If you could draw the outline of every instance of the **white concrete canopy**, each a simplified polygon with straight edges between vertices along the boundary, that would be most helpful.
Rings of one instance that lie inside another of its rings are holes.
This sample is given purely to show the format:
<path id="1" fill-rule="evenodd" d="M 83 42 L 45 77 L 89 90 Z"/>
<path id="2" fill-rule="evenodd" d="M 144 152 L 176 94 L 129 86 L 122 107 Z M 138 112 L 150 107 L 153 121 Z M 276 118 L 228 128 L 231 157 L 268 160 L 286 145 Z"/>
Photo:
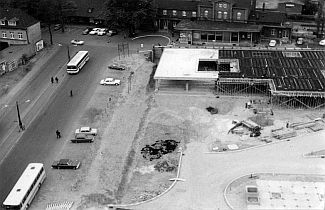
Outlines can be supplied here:
<path id="1" fill-rule="evenodd" d="M 160 59 L 159 63 L 154 76 L 154 79 L 169 80 L 216 80 L 218 77 L 218 72 L 210 71 L 198 71 L 199 60 L 209 61 L 207 60 L 216 61 L 219 57 L 219 51 L 216 49 L 185 49 L 165 48 Z"/>

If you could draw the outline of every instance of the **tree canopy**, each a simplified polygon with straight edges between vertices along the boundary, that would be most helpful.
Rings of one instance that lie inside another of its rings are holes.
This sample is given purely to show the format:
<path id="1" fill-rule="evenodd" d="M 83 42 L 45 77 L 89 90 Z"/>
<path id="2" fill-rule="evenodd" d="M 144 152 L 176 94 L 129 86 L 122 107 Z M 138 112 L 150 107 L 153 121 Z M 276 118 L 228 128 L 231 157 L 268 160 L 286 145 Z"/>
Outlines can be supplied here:
<path id="1" fill-rule="evenodd" d="M 106 3 L 106 20 L 109 26 L 118 27 L 123 29 L 127 29 L 131 34 L 134 33 L 136 27 L 140 25 L 143 22 L 149 19 L 153 19 L 155 15 L 155 10 L 153 9 L 152 0 L 108 0 Z"/>

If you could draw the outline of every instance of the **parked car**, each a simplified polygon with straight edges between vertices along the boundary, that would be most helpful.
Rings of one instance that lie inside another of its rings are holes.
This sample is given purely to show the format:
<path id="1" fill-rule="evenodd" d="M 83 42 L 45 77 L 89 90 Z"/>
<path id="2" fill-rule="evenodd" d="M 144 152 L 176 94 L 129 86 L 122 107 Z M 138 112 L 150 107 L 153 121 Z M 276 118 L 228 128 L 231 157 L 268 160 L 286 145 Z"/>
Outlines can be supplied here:
<path id="1" fill-rule="evenodd" d="M 98 30 L 97 35 L 100 36 L 106 35 L 107 31 L 108 30 L 104 28 L 100 28 L 102 29 Z"/>
<path id="2" fill-rule="evenodd" d="M 126 70 L 126 68 L 125 67 L 114 64 L 111 65 L 107 67 L 110 69 L 119 70 L 124 71 L 122 70 Z"/>
<path id="3" fill-rule="evenodd" d="M 269 45 L 271 47 L 275 47 L 277 42 L 275 41 L 277 40 L 270 40 Z"/>
<path id="4" fill-rule="evenodd" d="M 100 29 L 101 28 L 93 28 L 92 31 L 89 32 L 90 35 L 96 35 Z"/>
<path id="5" fill-rule="evenodd" d="M 76 135 L 75 133 L 75 138 L 70 140 L 72 141 L 70 142 L 75 143 L 89 143 L 93 142 L 95 138 L 94 135 L 87 134 L 81 133 L 77 133 Z"/>
<path id="6" fill-rule="evenodd" d="M 319 45 L 324 46 L 325 46 L 325 39 L 321 40 L 321 42 L 320 40 Z"/>
<path id="7" fill-rule="evenodd" d="M 52 168 L 57 169 L 78 169 L 80 166 L 81 162 L 78 160 L 63 159 L 59 159 L 61 160 L 55 161 L 53 162 L 52 167 Z"/>
<path id="8" fill-rule="evenodd" d="M 71 44 L 78 45 L 83 45 L 84 43 L 84 41 L 75 39 L 73 40 L 71 40 Z"/>
<path id="9" fill-rule="evenodd" d="M 102 85 L 117 85 L 115 86 L 120 85 L 120 80 L 115 79 L 111 78 L 106 78 L 100 81 L 101 86 Z"/>
<path id="10" fill-rule="evenodd" d="M 116 30 L 108 30 L 107 35 L 109 36 L 113 36 L 118 34 Z"/>
<path id="11" fill-rule="evenodd" d="M 93 30 L 93 28 L 86 28 L 86 29 L 82 31 L 82 35 L 86 35 L 90 33 L 89 32 Z"/>
<path id="12" fill-rule="evenodd" d="M 296 42 L 297 45 L 303 45 L 304 43 L 304 39 L 302 38 L 298 38 Z"/>
<path id="13" fill-rule="evenodd" d="M 60 24 L 55 24 L 54 26 L 54 30 L 58 30 L 62 28 L 62 25 Z"/>
<path id="14" fill-rule="evenodd" d="M 81 127 L 80 129 L 76 129 L 75 134 L 81 133 L 85 134 L 92 135 L 96 136 L 97 134 L 97 129 L 89 127 Z"/>

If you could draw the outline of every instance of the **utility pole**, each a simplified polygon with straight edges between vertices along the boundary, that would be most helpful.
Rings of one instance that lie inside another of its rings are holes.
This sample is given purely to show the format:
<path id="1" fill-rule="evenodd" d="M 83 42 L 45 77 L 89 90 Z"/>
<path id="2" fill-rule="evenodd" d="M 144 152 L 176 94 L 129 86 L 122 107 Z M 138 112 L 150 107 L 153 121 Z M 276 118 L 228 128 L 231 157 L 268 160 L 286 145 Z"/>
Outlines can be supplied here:
<path id="1" fill-rule="evenodd" d="M 72 60 L 71 59 L 70 56 L 69 45 L 67 45 L 67 49 L 68 57 L 68 61 Z"/>
<path id="2" fill-rule="evenodd" d="M 16 105 L 18 117 L 18 121 L 20 130 L 25 130 L 25 126 L 23 124 L 21 120 L 19 108 L 18 103 L 18 101 L 16 101 Z"/>

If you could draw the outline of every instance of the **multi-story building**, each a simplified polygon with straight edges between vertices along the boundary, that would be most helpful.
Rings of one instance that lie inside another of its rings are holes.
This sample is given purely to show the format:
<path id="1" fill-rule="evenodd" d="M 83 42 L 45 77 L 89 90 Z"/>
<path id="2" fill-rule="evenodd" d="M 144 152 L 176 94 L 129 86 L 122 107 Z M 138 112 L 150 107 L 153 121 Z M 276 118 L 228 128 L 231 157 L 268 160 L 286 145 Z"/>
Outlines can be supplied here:
<path id="1" fill-rule="evenodd" d="M 159 30 L 175 30 L 179 31 L 180 37 L 180 42 L 185 43 L 197 44 L 221 42 L 226 43 L 246 43 L 251 44 L 259 42 L 263 39 L 275 39 L 290 38 L 291 29 L 291 25 L 286 22 L 286 12 L 293 12 L 297 10 L 287 9 L 284 3 L 280 4 L 281 11 L 275 10 L 260 11 L 256 10 L 256 0 L 212 0 L 190 1 L 161 0 L 157 2 L 157 25 Z M 301 4 L 293 4 L 293 5 L 301 10 Z"/>
<path id="2" fill-rule="evenodd" d="M 43 42 L 41 38 L 40 22 L 34 18 L 25 13 L 19 9 L 9 8 L 0 8 L 0 43 L 3 49 L 7 46 L 16 45 L 30 45 L 34 50 L 34 52 L 39 50 L 43 48 Z"/>

